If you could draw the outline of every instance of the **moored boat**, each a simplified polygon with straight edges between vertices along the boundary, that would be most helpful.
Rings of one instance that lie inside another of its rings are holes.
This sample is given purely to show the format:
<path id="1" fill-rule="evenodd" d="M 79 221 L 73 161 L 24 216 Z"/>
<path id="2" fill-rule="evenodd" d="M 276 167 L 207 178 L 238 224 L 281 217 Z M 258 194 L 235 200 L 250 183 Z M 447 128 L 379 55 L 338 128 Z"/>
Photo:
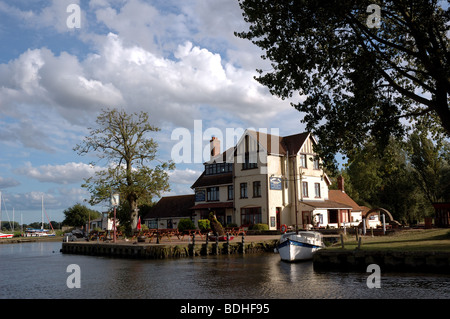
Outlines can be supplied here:
<path id="1" fill-rule="evenodd" d="M 306 260 L 312 259 L 314 252 L 324 247 L 322 239 L 322 235 L 318 232 L 310 231 L 301 231 L 297 232 L 292 232 L 283 234 L 280 239 L 280 243 L 277 247 L 277 251 L 279 252 L 281 260 L 290 262 Z"/>
<path id="2" fill-rule="evenodd" d="M 5 238 L 12 238 L 13 236 L 13 234 L 9 234 L 1 233 L 0 231 L 0 239 Z"/>

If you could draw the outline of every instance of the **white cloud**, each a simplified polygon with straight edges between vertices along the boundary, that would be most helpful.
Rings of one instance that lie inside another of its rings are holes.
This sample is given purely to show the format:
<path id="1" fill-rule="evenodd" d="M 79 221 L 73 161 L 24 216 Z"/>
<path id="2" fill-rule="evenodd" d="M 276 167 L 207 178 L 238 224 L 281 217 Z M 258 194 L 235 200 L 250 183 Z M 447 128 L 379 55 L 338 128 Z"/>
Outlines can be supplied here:
<path id="1" fill-rule="evenodd" d="M 185 184 L 186 184 L 190 187 L 197 179 L 202 173 L 201 171 L 197 171 L 187 168 L 183 170 L 179 169 L 175 169 L 174 171 L 169 172 L 169 175 L 170 183 Z"/>
<path id="2" fill-rule="evenodd" d="M 17 174 L 23 175 L 41 182 L 46 182 L 60 184 L 69 184 L 81 182 L 94 174 L 96 170 L 100 169 L 88 164 L 71 162 L 63 165 L 44 165 L 37 167 L 33 167 L 31 163 L 27 162 L 24 166 L 16 169 L 13 171 Z"/>
<path id="3" fill-rule="evenodd" d="M 16 180 L 13 178 L 4 178 L 0 176 L 0 190 L 2 189 L 14 187 L 20 185 L 20 182 Z"/>

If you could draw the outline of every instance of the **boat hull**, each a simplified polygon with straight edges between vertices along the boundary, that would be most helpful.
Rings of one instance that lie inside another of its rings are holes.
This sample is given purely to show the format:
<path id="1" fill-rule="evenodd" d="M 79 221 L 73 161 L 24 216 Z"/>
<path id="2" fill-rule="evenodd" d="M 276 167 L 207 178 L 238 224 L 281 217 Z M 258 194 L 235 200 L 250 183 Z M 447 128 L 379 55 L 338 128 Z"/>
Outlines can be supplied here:
<path id="1" fill-rule="evenodd" d="M 277 249 L 280 255 L 281 260 L 284 261 L 291 262 L 309 260 L 313 258 L 313 253 L 318 250 L 322 248 L 321 246 L 311 244 L 287 238 L 287 240 L 278 245 Z"/>
<path id="2" fill-rule="evenodd" d="M 13 238 L 13 234 L 6 234 L 0 233 L 0 239 L 7 238 Z"/>

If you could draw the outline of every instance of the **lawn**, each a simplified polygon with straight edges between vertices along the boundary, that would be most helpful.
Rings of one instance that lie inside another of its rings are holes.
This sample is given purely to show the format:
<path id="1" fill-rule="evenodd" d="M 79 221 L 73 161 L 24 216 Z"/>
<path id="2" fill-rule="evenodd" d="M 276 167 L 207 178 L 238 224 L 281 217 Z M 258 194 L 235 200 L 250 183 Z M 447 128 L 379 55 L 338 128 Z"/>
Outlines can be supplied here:
<path id="1" fill-rule="evenodd" d="M 361 245 L 360 249 L 369 250 L 388 250 L 411 251 L 446 251 L 450 252 L 450 229 L 409 229 L 397 231 L 390 235 L 372 237 L 371 235 L 361 236 Z M 357 242 L 355 236 L 347 235 L 344 239 L 344 248 L 351 250 L 357 248 L 358 243 Z M 341 249 L 341 241 L 328 248 L 329 249 Z"/>

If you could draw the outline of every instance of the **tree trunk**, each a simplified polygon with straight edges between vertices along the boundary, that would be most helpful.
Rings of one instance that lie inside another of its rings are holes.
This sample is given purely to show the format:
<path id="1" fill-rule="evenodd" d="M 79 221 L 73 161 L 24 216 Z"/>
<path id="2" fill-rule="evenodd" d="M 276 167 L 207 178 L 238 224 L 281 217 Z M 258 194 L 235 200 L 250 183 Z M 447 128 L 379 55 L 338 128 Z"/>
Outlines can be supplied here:
<path id="1" fill-rule="evenodd" d="M 136 196 L 130 195 L 129 194 L 128 199 L 130 206 L 130 211 L 131 209 L 130 216 L 131 228 L 133 232 L 137 230 L 138 216 L 138 212 L 139 210 L 137 206 L 137 200 Z"/>

